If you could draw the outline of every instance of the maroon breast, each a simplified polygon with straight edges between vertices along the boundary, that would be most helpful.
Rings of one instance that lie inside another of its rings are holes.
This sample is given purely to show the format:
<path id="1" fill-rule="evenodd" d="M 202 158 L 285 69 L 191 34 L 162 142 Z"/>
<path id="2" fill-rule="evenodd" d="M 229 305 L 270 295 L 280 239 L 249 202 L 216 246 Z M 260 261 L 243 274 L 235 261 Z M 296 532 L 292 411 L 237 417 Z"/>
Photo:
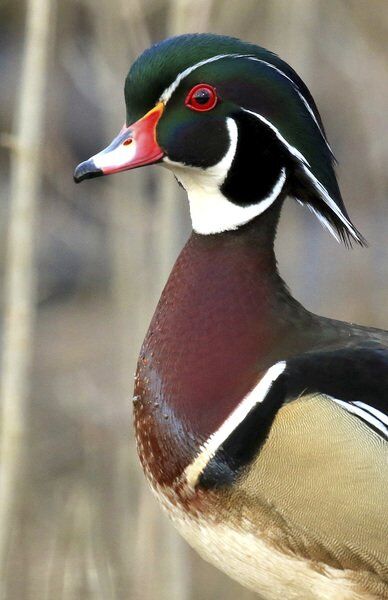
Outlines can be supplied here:
<path id="1" fill-rule="evenodd" d="M 159 484 L 171 484 L 198 452 L 199 445 L 209 437 L 257 382 L 262 372 L 271 364 L 300 345 L 297 325 L 301 308 L 288 294 L 276 270 L 276 265 L 271 242 L 265 244 L 253 227 L 244 231 L 210 236 L 192 235 L 179 256 L 163 292 L 141 350 L 136 380 L 135 424 L 140 456 L 145 469 Z"/>

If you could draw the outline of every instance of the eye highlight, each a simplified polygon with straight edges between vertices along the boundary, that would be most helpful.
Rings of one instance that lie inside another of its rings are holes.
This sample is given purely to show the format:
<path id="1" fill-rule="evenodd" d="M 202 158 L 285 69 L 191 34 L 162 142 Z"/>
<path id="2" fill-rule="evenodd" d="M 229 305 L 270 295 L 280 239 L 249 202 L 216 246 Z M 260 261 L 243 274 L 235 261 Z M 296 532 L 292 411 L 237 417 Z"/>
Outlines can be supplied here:
<path id="1" fill-rule="evenodd" d="M 213 109 L 216 105 L 218 101 L 218 97 L 215 88 L 210 85 L 206 84 L 198 84 L 192 88 L 188 94 L 185 100 L 185 105 L 192 110 L 199 111 L 208 111 Z"/>

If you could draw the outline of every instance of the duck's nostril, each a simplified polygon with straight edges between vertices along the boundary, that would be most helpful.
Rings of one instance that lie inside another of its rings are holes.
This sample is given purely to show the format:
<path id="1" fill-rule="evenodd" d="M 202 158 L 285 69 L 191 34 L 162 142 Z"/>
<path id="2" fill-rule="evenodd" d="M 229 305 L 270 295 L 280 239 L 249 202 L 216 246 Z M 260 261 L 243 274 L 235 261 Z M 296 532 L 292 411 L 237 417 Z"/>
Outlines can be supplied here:
<path id="1" fill-rule="evenodd" d="M 123 145 L 126 146 L 130 145 L 132 142 L 133 141 L 132 138 L 129 138 L 123 142 Z"/>

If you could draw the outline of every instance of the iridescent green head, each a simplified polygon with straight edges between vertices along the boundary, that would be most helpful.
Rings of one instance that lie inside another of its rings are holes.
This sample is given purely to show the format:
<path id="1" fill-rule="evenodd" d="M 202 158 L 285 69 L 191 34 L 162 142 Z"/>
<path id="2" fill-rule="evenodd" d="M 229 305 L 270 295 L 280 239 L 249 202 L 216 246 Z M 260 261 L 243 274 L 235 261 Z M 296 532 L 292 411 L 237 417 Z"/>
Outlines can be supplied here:
<path id="1" fill-rule="evenodd" d="M 126 123 L 119 135 L 106 150 L 78 166 L 76 179 L 111 173 L 152 163 L 159 162 L 173 171 L 188 193 L 193 227 L 198 233 L 209 234 L 237 228 L 262 213 L 275 202 L 288 195 L 309 206 L 336 237 L 363 242 L 362 237 L 350 221 L 342 200 L 333 167 L 334 160 L 315 104 L 307 88 L 292 68 L 274 54 L 260 47 L 232 38 L 210 34 L 190 34 L 167 39 L 145 51 L 131 67 L 125 82 Z"/>

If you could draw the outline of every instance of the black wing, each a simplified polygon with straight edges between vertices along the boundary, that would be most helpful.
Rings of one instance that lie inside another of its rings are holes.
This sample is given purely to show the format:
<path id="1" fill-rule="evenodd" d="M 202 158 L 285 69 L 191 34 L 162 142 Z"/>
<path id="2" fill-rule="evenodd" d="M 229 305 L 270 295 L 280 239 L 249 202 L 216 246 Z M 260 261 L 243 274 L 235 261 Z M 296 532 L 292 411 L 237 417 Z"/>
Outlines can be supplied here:
<path id="1" fill-rule="evenodd" d="M 286 404 L 315 394 L 326 397 L 366 425 L 366 434 L 377 435 L 381 441 L 388 441 L 388 349 L 372 343 L 361 347 L 313 352 L 294 357 L 286 361 L 284 370 L 271 385 L 264 398 L 252 406 L 244 418 L 222 442 L 211 456 L 198 478 L 198 485 L 206 488 L 223 487 L 232 484 L 259 453 L 268 436 L 279 409 Z"/>

